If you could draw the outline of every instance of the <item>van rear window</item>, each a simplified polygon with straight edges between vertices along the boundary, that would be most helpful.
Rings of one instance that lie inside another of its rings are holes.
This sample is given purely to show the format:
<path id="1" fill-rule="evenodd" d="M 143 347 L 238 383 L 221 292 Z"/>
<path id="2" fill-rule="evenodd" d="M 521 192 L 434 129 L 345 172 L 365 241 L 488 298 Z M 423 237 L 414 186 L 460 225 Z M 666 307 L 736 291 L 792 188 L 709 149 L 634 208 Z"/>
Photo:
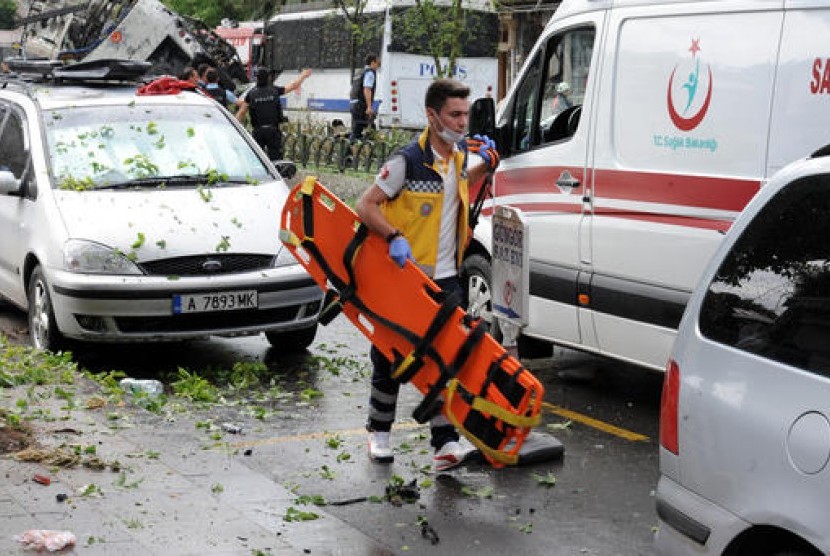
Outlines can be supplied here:
<path id="1" fill-rule="evenodd" d="M 830 376 L 830 233 L 830 174 L 801 179 L 782 190 L 758 213 L 728 254 L 708 288 L 699 318 L 700 330 L 707 338 L 759 355 L 823 375 Z"/>

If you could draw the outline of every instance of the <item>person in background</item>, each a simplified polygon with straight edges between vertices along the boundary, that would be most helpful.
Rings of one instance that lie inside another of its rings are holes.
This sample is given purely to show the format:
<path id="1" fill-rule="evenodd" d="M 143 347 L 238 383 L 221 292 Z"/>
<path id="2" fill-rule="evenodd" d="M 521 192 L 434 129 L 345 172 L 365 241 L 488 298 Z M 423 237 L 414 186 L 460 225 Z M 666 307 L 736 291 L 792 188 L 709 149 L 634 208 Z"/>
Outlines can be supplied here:
<path id="1" fill-rule="evenodd" d="M 232 105 L 241 106 L 241 102 L 234 93 L 223 88 L 219 83 L 219 71 L 215 68 L 207 68 L 205 75 L 207 82 L 203 89 L 206 94 L 213 98 L 223 106 L 228 108 Z"/>
<path id="2" fill-rule="evenodd" d="M 562 81 L 556 85 L 556 93 L 553 99 L 553 104 L 552 108 L 554 114 L 557 114 L 572 106 L 572 102 L 568 96 L 571 90 L 568 82 Z"/>
<path id="3" fill-rule="evenodd" d="M 352 132 L 350 136 L 351 141 L 362 139 L 364 130 L 368 127 L 374 118 L 374 100 L 377 81 L 377 71 L 380 67 L 380 61 L 376 55 L 371 54 L 366 57 L 365 66 L 361 73 L 353 79 L 350 95 L 350 109 L 352 120 Z"/>
<path id="4" fill-rule="evenodd" d="M 210 64 L 202 62 L 197 67 L 198 79 L 198 83 L 197 83 L 199 87 L 204 88 L 207 83 L 206 77 L 206 73 L 208 69 L 212 67 Z"/>
<path id="5" fill-rule="evenodd" d="M 464 140 L 469 114 L 469 88 L 455 79 L 438 79 L 431 83 L 424 95 L 428 124 L 418 138 L 391 156 L 380 170 L 373 185 L 364 192 L 356 206 L 357 214 L 369 229 L 386 240 L 391 258 L 402 268 L 411 259 L 448 294 L 463 292 L 458 274 L 464 250 L 471 235 L 468 219 L 470 206 L 468 183 L 475 183 L 497 167 L 499 159 L 495 143 L 485 136 Z M 369 457 L 372 461 L 388 463 L 393 461 L 390 433 L 395 416 L 400 383 L 391 377 L 391 363 L 373 346 L 370 355 L 373 366 L 367 428 Z M 474 452 L 476 448 L 460 435 L 443 415 L 439 414 L 430 421 L 435 470 L 442 471 L 457 466 Z M 469 152 L 477 153 L 485 163 L 468 166 Z M 389 276 L 389 289 L 395 288 L 395 276 Z"/>
<path id="6" fill-rule="evenodd" d="M 280 98 L 283 95 L 298 89 L 311 74 L 311 69 L 304 69 L 296 79 L 284 87 L 272 85 L 272 72 L 267 68 L 258 68 L 256 76 L 256 85 L 245 94 L 240 100 L 239 109 L 236 115 L 239 122 L 244 123 L 246 115 L 250 112 L 252 135 L 257 142 L 267 153 L 271 160 L 282 160 L 282 136 L 279 126 L 284 120 Z"/>
<path id="7" fill-rule="evenodd" d="M 199 84 L 199 75 L 196 69 L 191 66 L 186 66 L 179 76 L 179 79 L 183 81 L 187 81 L 191 83 L 198 88 Z"/>

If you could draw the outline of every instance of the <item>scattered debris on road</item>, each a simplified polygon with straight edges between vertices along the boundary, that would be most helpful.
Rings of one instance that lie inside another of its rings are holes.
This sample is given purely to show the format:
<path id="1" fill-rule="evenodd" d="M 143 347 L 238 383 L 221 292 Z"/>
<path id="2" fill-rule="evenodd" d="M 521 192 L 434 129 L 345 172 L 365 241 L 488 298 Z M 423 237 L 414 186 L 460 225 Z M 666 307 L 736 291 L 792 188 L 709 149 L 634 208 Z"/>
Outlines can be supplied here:
<path id="1" fill-rule="evenodd" d="M 76 542 L 76 538 L 74 534 L 68 531 L 60 531 L 50 530 L 34 529 L 26 531 L 20 535 L 15 535 L 14 540 L 21 543 L 27 549 L 31 549 L 40 551 L 45 550 L 52 552 L 63 550 L 64 548 L 73 547 Z"/>

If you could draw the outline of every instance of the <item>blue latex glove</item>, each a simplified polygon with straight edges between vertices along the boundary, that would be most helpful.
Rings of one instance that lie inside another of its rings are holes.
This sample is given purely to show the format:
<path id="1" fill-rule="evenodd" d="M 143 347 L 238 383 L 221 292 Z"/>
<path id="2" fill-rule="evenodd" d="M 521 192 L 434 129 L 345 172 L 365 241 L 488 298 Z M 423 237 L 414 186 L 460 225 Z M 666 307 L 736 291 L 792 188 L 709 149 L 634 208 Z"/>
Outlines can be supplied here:
<path id="1" fill-rule="evenodd" d="M 405 237 L 399 236 L 392 240 L 389 245 L 389 256 L 403 269 L 407 259 L 412 259 L 412 252 L 409 244 Z"/>
<path id="2" fill-rule="evenodd" d="M 472 137 L 467 139 L 467 146 L 469 151 L 478 154 L 488 166 L 491 171 L 496 169 L 499 165 L 500 159 L 495 141 L 484 135 L 476 134 Z"/>

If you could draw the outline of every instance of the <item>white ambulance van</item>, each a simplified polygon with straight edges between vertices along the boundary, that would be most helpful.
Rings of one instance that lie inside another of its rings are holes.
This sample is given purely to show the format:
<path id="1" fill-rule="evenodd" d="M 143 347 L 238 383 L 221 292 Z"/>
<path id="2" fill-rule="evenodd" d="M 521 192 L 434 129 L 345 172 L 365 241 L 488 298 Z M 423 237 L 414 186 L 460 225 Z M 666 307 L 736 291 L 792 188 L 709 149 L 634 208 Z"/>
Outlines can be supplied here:
<path id="1" fill-rule="evenodd" d="M 604 355 L 658 370 L 664 370 L 683 311 L 700 274 L 737 215 L 774 171 L 830 142 L 830 4 L 821 0 L 723 0 L 719 1 L 565 0 L 553 15 L 496 114 L 486 98 L 473 104 L 470 131 L 495 136 L 503 158 L 494 178 L 494 201 L 485 205 L 485 217 L 497 204 L 521 208 L 529 224 L 530 281 L 529 323 L 522 333 L 527 337 Z M 477 296 L 490 294 L 480 281 L 487 277 L 491 234 L 486 218 L 479 225 L 464 267 Z"/>

